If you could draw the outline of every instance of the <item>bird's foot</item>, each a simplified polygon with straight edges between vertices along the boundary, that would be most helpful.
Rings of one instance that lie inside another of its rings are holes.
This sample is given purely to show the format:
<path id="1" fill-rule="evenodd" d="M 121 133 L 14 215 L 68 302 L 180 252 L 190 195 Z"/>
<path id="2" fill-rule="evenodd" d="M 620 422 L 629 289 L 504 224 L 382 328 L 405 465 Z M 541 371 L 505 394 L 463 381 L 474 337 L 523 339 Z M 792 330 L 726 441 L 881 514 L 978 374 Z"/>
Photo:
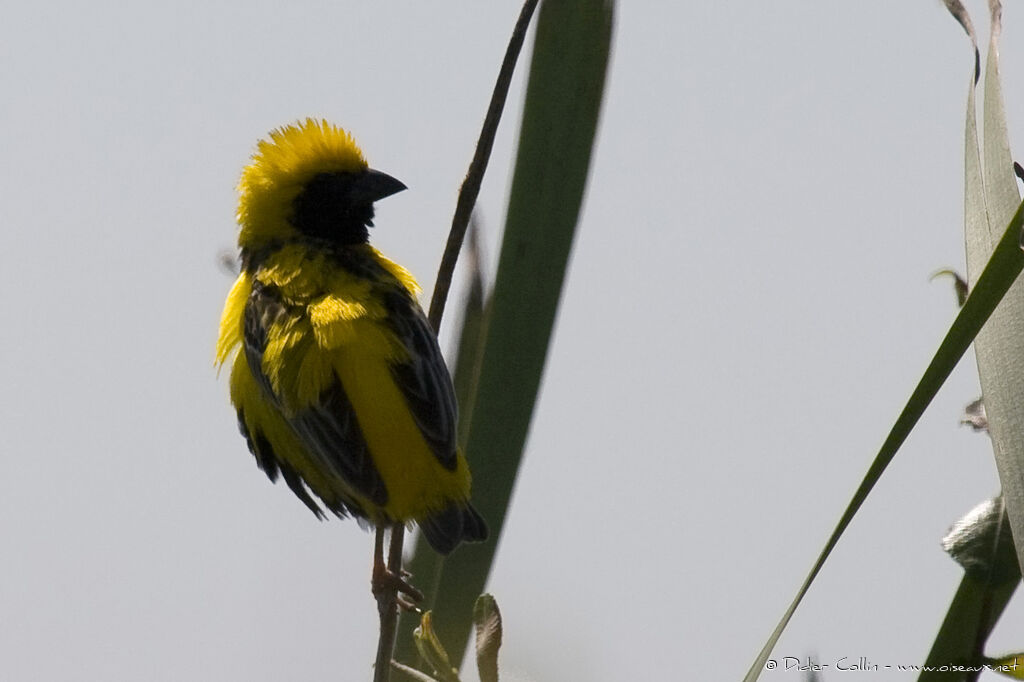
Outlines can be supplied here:
<path id="1" fill-rule="evenodd" d="M 406 578 L 410 577 L 409 573 L 403 570 L 399 576 L 393 573 L 384 564 L 374 564 L 371 579 L 371 592 L 378 601 L 390 594 L 403 595 L 409 598 L 411 602 L 398 595 L 397 600 L 400 607 L 406 610 L 416 610 L 415 603 L 422 601 L 424 597 L 421 591 L 407 581 Z"/>

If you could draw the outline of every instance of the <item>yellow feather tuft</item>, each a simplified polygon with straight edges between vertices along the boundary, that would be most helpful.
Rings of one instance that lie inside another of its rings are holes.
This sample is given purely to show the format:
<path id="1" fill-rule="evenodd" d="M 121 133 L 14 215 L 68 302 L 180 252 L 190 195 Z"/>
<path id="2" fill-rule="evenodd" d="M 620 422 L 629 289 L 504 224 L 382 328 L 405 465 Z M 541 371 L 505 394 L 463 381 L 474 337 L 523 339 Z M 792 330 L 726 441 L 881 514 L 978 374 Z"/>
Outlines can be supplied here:
<path id="1" fill-rule="evenodd" d="M 248 273 L 242 272 L 231 289 L 226 301 L 221 320 L 216 351 L 215 365 L 219 369 L 232 353 L 242 342 L 243 331 L 242 326 L 243 312 L 252 289 L 252 278 Z"/>
<path id="2" fill-rule="evenodd" d="M 251 163 L 244 169 L 239 185 L 240 198 L 237 217 L 240 226 L 239 246 L 246 248 L 257 248 L 295 235 L 289 220 L 292 202 L 306 183 L 319 173 L 358 172 L 368 168 L 362 152 L 353 139 L 345 130 L 325 121 L 309 118 L 302 122 L 271 131 L 269 140 L 260 141 Z"/>
<path id="3" fill-rule="evenodd" d="M 421 288 L 413 275 L 406 268 L 391 260 L 369 245 L 365 245 L 363 248 L 367 249 L 378 262 L 386 270 L 401 283 L 401 285 L 415 297 L 419 296 L 421 292 Z"/>
<path id="4" fill-rule="evenodd" d="M 308 307 L 308 313 L 314 327 L 325 326 L 337 321 L 350 322 L 367 314 L 366 307 L 355 297 L 351 299 L 344 299 L 329 295 L 325 295 Z"/>

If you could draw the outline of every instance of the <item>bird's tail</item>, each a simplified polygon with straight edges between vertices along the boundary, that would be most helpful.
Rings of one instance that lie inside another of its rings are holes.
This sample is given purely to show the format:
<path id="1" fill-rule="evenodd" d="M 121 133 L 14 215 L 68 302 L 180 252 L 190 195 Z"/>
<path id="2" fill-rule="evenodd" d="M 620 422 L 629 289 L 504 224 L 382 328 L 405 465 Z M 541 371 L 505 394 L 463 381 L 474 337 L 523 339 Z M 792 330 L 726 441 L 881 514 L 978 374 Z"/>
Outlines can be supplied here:
<path id="1" fill-rule="evenodd" d="M 420 521 L 419 526 L 430 545 L 442 555 L 448 555 L 462 542 L 480 542 L 487 539 L 488 531 L 486 523 L 472 505 L 468 504 L 452 504 Z"/>

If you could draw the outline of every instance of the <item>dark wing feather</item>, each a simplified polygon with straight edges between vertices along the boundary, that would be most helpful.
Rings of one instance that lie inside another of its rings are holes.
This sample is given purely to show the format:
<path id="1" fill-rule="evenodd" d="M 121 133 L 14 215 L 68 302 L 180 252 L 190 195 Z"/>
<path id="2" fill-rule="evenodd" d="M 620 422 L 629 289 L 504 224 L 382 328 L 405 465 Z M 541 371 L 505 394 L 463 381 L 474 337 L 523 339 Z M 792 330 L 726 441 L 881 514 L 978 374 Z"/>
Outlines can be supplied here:
<path id="1" fill-rule="evenodd" d="M 462 542 L 482 542 L 488 538 L 488 530 L 486 524 L 475 508 L 470 505 L 452 504 L 418 522 L 424 535 L 432 547 L 442 555 L 448 555 Z"/>
<path id="2" fill-rule="evenodd" d="M 322 394 L 316 404 L 285 417 L 313 457 L 329 472 L 341 477 L 349 486 L 378 505 L 386 505 L 388 496 L 386 486 L 373 464 L 368 448 L 352 407 L 340 382 L 336 380 Z M 275 394 L 269 379 L 262 370 L 262 359 L 267 340 L 267 330 L 281 315 L 294 314 L 280 298 L 277 289 L 255 282 L 245 310 L 244 323 L 244 349 L 250 370 L 269 399 L 280 408 L 280 400 Z M 287 483 L 294 490 L 299 475 L 277 456 L 277 462 Z M 354 500 L 345 500 L 349 510 L 358 515 L 366 515 Z"/>
<path id="3" fill-rule="evenodd" d="M 237 414 L 239 429 L 246 441 L 249 449 L 256 459 L 258 465 L 272 482 L 276 482 L 278 475 L 282 475 L 287 485 L 300 500 L 319 518 L 323 518 L 324 514 L 320 507 L 310 496 L 297 472 L 285 461 L 278 457 L 272 445 L 263 433 L 258 432 L 250 433 L 243 410 L 239 409 Z M 342 508 L 334 511 L 342 514 L 346 513 L 348 509 Z"/>
<path id="4" fill-rule="evenodd" d="M 340 382 L 336 380 L 323 394 L 316 405 L 298 412 L 289 421 L 297 434 L 318 459 L 329 461 L 335 466 L 346 482 L 379 506 L 387 505 L 388 495 L 386 486 L 372 462 L 368 447 L 356 419 L 354 411 Z"/>
<path id="5" fill-rule="evenodd" d="M 410 294 L 403 289 L 389 292 L 385 299 L 389 314 L 387 322 L 408 352 L 409 360 L 392 366 L 392 373 L 424 438 L 441 464 L 451 472 L 457 467 L 456 444 L 457 405 L 452 382 L 433 331 L 422 310 Z"/>

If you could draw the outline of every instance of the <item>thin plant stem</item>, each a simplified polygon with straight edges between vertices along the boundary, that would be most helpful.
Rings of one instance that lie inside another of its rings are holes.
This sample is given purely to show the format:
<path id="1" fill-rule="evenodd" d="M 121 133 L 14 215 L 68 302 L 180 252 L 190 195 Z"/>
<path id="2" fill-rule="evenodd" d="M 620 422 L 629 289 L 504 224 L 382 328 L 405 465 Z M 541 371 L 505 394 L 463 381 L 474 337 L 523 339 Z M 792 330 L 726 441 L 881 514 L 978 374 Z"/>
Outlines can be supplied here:
<path id="1" fill-rule="evenodd" d="M 460 190 L 450 232 L 439 268 L 429 310 L 428 318 L 436 334 L 439 329 L 458 256 L 462 246 L 471 215 L 476 202 L 487 166 L 517 60 L 524 42 L 527 29 L 539 0 L 526 0 L 509 41 L 480 134 L 474 155 Z"/>
<path id="2" fill-rule="evenodd" d="M 399 614 L 397 583 L 393 582 L 377 594 L 380 630 L 373 682 L 390 682 L 391 662 L 395 644 Z M 402 558 L 404 539 L 404 524 L 396 523 L 391 526 L 387 570 L 393 577 L 402 578 Z M 383 549 L 383 529 L 378 529 L 375 539 L 375 556 L 379 556 Z"/>
<path id="3" fill-rule="evenodd" d="M 398 662 L 399 661 L 392 660 L 391 664 L 393 668 L 405 674 L 410 678 L 419 682 L 438 682 L 434 678 L 416 669 Z"/>

